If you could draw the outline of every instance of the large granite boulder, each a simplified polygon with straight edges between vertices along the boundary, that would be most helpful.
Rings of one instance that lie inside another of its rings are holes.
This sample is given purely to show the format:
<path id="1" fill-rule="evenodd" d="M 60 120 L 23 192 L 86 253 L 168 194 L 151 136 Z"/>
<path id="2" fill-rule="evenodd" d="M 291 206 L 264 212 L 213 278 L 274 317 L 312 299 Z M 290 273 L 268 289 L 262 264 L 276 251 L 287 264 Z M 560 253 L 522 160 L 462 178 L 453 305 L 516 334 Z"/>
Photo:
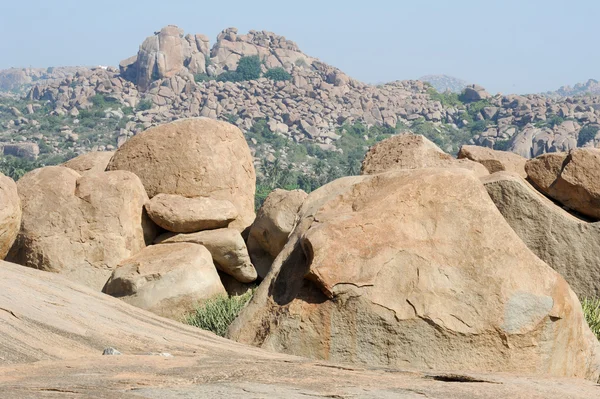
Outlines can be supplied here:
<path id="1" fill-rule="evenodd" d="M 382 141 L 370 148 L 365 157 L 362 164 L 361 174 L 366 175 L 379 173 L 395 169 L 413 169 L 442 167 L 453 168 L 464 168 L 474 171 L 477 175 L 482 176 L 490 174 L 484 166 L 476 162 L 466 159 L 457 160 L 450 155 L 442 151 L 439 147 L 422 135 L 406 134 L 400 134 Z"/>
<path id="2" fill-rule="evenodd" d="M 121 262 L 113 272 L 103 289 L 104 293 L 117 297 L 132 305 L 152 312 L 161 316 L 181 321 L 185 316 L 194 311 L 198 304 L 217 295 L 226 293 L 212 260 L 211 254 L 204 246 L 190 243 L 179 243 L 171 245 L 155 245 L 147 247 L 132 257 Z"/>
<path id="3" fill-rule="evenodd" d="M 109 151 L 100 152 L 98 151 L 91 151 L 93 152 L 86 153 L 69 160 L 61 165 L 62 166 L 67 167 L 81 174 L 88 172 L 92 172 L 92 173 L 105 171 L 108 164 L 114 153 Z"/>
<path id="4" fill-rule="evenodd" d="M 243 283 L 249 283 L 257 280 L 257 272 L 250 259 L 246 245 L 242 236 L 239 231 L 229 228 L 221 228 L 223 229 L 209 230 L 188 234 L 178 234 L 166 233 L 156 238 L 155 244 L 190 243 L 198 244 L 206 247 L 211 254 L 218 269 Z"/>
<path id="5" fill-rule="evenodd" d="M 249 306 L 245 308 L 229 329 L 229 338 L 275 351 L 334 361 L 385 367 L 397 366 L 439 370 L 446 369 L 511 372 L 588 378 L 596 381 L 600 372 L 599 343 L 586 324 L 579 301 L 564 279 L 530 251 L 502 217 L 480 181 L 471 171 L 452 169 L 399 170 L 375 175 L 340 179 L 310 194 L 300 212 L 300 221 Z"/>
<path id="6" fill-rule="evenodd" d="M 481 179 L 490 196 L 508 223 L 524 242 L 536 255 L 564 277 L 579 298 L 600 298 L 600 222 L 589 223 L 573 216 L 542 195 L 523 179 L 514 173 L 500 172 Z"/>
<path id="7" fill-rule="evenodd" d="M 255 220 L 250 229 L 248 240 L 248 248 L 252 262 L 256 267 L 259 277 L 264 278 L 268 272 L 273 261 L 281 251 L 287 242 L 289 236 L 295 225 L 300 208 L 308 195 L 302 190 L 295 190 L 289 191 L 281 189 L 276 189 L 268 195 L 260 209 Z"/>
<path id="8" fill-rule="evenodd" d="M 470 145 L 462 145 L 458 154 L 458 159 L 467 159 L 484 165 L 490 174 L 501 171 L 506 171 L 518 173 L 521 177 L 526 177 L 525 166 L 527 159 L 522 157 L 519 155 L 511 152 L 495 150 L 485 147 Z"/>
<path id="9" fill-rule="evenodd" d="M 546 154 L 528 161 L 525 168 L 528 176 L 538 189 L 570 209 L 597 220 L 600 219 L 600 149 L 590 148 L 574 149 L 568 153 Z"/>
<path id="10" fill-rule="evenodd" d="M 171 232 L 180 233 L 189 233 L 212 229 L 223 228 L 228 226 L 228 224 L 237 218 L 238 213 L 234 205 L 230 202 L 226 200 L 219 200 L 203 197 L 186 198 L 178 195 L 166 194 L 158 194 L 149 201 L 145 207 L 150 218 L 159 226 Z"/>
<path id="11" fill-rule="evenodd" d="M 144 216 L 143 205 L 149 199 L 139 178 L 132 173 L 124 171 L 89 173 L 82 176 L 67 167 L 51 166 L 34 170 L 21 178 L 17 185 L 23 211 L 21 231 L 8 257 L 10 261 L 34 268 L 59 273 L 84 285 L 100 290 L 118 263 L 145 248 L 145 239 L 152 239 L 153 224 Z"/>
<path id="12" fill-rule="evenodd" d="M 229 201 L 235 205 L 240 216 L 229 225 L 242 231 L 252 224 L 255 217 L 254 208 L 254 197 L 256 180 L 252 157 L 248 146 L 240 129 L 228 123 L 204 118 L 193 118 L 180 120 L 152 128 L 133 137 L 117 150 L 108 166 L 107 170 L 128 170 L 139 176 L 150 198 L 162 193 L 167 194 L 174 194 L 186 197 L 205 197 Z"/>
<path id="13" fill-rule="evenodd" d="M 17 191 L 17 187 L 14 181 L 10 178 L 0 173 L 0 260 L 5 258 L 14 242 L 18 234 L 20 228 L 22 212 L 20 200 Z"/>

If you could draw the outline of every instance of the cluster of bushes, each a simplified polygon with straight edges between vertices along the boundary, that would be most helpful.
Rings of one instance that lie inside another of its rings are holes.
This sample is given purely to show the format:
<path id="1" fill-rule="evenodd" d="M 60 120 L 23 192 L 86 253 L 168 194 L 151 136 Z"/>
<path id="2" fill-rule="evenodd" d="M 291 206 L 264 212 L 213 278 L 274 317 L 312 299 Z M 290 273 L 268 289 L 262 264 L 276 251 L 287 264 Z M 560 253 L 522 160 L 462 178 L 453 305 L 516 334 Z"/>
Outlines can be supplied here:
<path id="1" fill-rule="evenodd" d="M 590 328 L 595 335 L 600 341 L 600 299 L 593 299 L 585 298 L 582 302 L 582 306 L 585 318 Z"/>
<path id="2" fill-rule="evenodd" d="M 187 316 L 184 321 L 185 323 L 214 333 L 217 335 L 224 337 L 228 328 L 240 312 L 252 298 L 253 290 L 251 290 L 240 296 L 235 296 L 219 295 L 205 302 L 197 308 L 195 312 Z"/>
<path id="3" fill-rule="evenodd" d="M 262 62 L 258 55 L 248 56 L 240 58 L 235 71 L 226 71 L 215 77 L 209 75 L 204 73 L 194 75 L 194 78 L 197 83 L 201 83 L 214 80 L 222 82 L 239 82 L 259 79 L 261 75 L 274 81 L 288 81 L 292 79 L 292 75 L 285 70 L 284 68 L 278 67 L 270 69 L 263 75 L 262 74 Z"/>

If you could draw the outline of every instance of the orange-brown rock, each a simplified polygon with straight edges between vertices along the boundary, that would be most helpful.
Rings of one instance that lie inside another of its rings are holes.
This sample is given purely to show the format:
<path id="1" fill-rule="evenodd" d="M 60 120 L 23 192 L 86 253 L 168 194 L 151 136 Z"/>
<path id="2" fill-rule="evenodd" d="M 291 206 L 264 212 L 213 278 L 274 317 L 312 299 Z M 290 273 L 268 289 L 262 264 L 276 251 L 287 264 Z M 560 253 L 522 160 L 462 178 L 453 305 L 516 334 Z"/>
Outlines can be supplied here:
<path id="1" fill-rule="evenodd" d="M 587 378 L 596 381 L 600 372 L 599 343 L 585 322 L 579 301 L 564 279 L 530 251 L 501 216 L 480 181 L 472 172 L 458 168 L 443 169 L 399 170 L 356 178 L 341 179 L 310 194 L 300 212 L 300 221 L 252 301 L 229 329 L 229 337 L 270 350 L 321 359 L 374 366 L 495 371 Z"/>
<path id="2" fill-rule="evenodd" d="M 101 152 L 97 151 L 94 151 L 78 156 L 62 164 L 61 166 L 67 167 L 81 174 L 88 172 L 101 172 L 105 171 L 108 164 L 114 153 L 107 151 Z"/>
<path id="3" fill-rule="evenodd" d="M 21 230 L 7 259 L 29 267 L 62 274 L 73 280 L 95 289 L 100 290 L 118 263 L 145 248 L 145 229 L 151 239 L 152 226 L 143 214 L 143 205 L 149 199 L 139 178 L 130 172 L 122 171 L 79 174 L 70 168 L 58 166 L 51 166 L 34 170 L 21 178 L 17 185 L 23 211 Z"/>
<path id="4" fill-rule="evenodd" d="M 193 118 L 180 120 L 152 128 L 132 138 L 117 150 L 108 166 L 107 170 L 127 170 L 139 176 L 150 198 L 162 193 L 167 194 L 174 194 L 186 197 L 208 197 L 221 200 L 227 200 L 234 204 L 239 214 L 238 218 L 230 226 L 242 231 L 253 222 L 255 215 L 254 211 L 255 173 L 249 148 L 241 131 L 231 124 L 206 118 Z"/>
<path id="5" fill-rule="evenodd" d="M 170 245 L 155 245 L 147 247 L 132 257 L 121 262 L 113 272 L 103 289 L 105 293 L 119 298 L 132 305 L 152 312 L 161 316 L 170 318 L 180 321 L 187 315 L 195 310 L 200 303 L 217 295 L 226 293 L 213 262 L 211 255 L 207 249 L 201 245 L 188 243 L 178 243 Z"/>
<path id="6" fill-rule="evenodd" d="M 20 200 L 17 191 L 17 187 L 14 181 L 10 178 L 0 173 L 0 260 L 5 258 L 9 250 L 13 244 L 16 238 L 20 228 L 22 214 Z"/>
<path id="7" fill-rule="evenodd" d="M 528 160 L 519 155 L 511 152 L 495 150 L 485 147 L 470 145 L 463 145 L 458 154 L 458 159 L 467 159 L 484 165 L 490 174 L 501 171 L 514 172 L 525 178 L 527 175 L 525 171 L 525 164 Z"/>
<path id="8" fill-rule="evenodd" d="M 412 169 L 446 167 L 449 168 L 462 168 L 474 171 L 479 176 L 484 176 L 489 174 L 486 168 L 482 165 L 467 159 L 457 160 L 450 155 L 444 152 L 432 142 L 422 135 L 406 134 L 400 134 L 379 142 L 369 149 L 363 161 L 362 165 L 361 174 L 366 175 L 375 174 L 396 169 Z"/>

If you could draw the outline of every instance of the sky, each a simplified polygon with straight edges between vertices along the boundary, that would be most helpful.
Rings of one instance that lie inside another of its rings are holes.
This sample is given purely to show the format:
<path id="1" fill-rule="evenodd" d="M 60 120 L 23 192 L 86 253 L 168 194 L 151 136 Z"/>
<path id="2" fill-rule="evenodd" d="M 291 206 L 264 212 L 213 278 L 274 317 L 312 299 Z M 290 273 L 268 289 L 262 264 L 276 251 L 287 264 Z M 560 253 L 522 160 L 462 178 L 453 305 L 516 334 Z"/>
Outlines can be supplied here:
<path id="1" fill-rule="evenodd" d="M 525 94 L 553 90 L 592 78 L 600 79 L 600 52 L 596 48 L 600 32 L 600 0 L 502 0 L 480 0 L 346 1 L 309 0 L 249 1 L 119 0 L 38 0 L 16 1 L 1 0 L 0 13 L 0 68 L 25 67 L 117 65 L 123 59 L 135 54 L 144 39 L 168 24 L 177 25 L 188 33 L 205 33 L 213 44 L 219 32 L 228 27 L 237 27 L 242 34 L 252 29 L 272 31 L 296 42 L 303 52 L 339 68 L 354 78 L 371 83 L 418 78 L 430 74 L 444 74 L 482 85 L 492 92 Z"/>

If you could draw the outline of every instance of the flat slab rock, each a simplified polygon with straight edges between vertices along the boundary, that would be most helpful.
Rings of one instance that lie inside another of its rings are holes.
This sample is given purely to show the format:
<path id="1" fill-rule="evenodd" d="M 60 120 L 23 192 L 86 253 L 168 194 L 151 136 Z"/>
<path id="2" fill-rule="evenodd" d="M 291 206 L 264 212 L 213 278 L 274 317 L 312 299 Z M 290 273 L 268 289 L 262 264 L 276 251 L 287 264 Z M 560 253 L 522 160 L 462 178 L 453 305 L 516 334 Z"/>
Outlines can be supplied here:
<path id="1" fill-rule="evenodd" d="M 264 351 L 220 338 L 210 333 L 163 318 L 77 284 L 61 276 L 0 261 L 0 397 L 13 399 L 46 398 L 99 398 L 110 399 L 227 397 L 232 398 L 330 397 L 385 398 L 516 398 L 573 399 L 598 398 L 600 386 L 585 380 L 490 374 L 459 373 L 428 373 L 396 369 L 344 366 Z M 109 346 L 121 352 L 121 356 L 103 356 L 102 351 Z M 153 356 L 148 353 L 171 353 L 173 357 Z M 448 381 L 472 381 L 462 383 Z"/>

